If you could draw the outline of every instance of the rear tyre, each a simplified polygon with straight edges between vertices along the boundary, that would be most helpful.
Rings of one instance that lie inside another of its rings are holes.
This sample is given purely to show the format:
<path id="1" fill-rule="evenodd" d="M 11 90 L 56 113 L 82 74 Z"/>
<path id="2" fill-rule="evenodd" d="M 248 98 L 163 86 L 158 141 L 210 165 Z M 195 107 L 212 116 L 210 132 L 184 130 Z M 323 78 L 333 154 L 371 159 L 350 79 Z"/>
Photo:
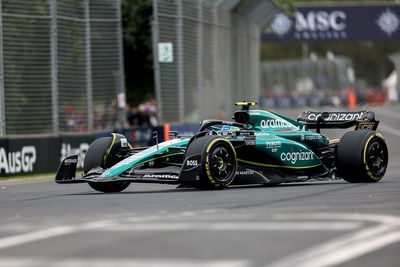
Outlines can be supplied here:
<path id="1" fill-rule="evenodd" d="M 86 154 L 84 161 L 84 173 L 87 174 L 92 168 L 100 167 L 104 169 L 110 167 L 113 161 L 112 159 L 112 155 L 106 155 L 108 151 L 112 145 L 113 137 L 104 137 L 95 140 L 90 146 Z M 127 188 L 130 183 L 125 181 L 123 182 L 89 182 L 88 185 L 97 191 L 105 193 L 113 193 L 120 192 Z"/>
<path id="2" fill-rule="evenodd" d="M 218 136 L 206 136 L 195 139 L 191 145 L 193 150 L 201 147 L 202 159 L 202 165 L 200 175 L 200 181 L 196 184 L 196 188 L 204 190 L 217 189 L 223 189 L 232 183 L 236 174 L 237 166 L 236 153 L 231 143 L 227 140 Z"/>
<path id="3" fill-rule="evenodd" d="M 346 133 L 341 139 L 337 149 L 336 162 L 337 166 L 338 176 L 349 182 L 356 183 L 361 183 L 376 182 L 382 179 L 386 171 L 388 162 L 388 150 L 384 138 L 380 133 L 372 131 L 364 131 L 359 130 Z"/>

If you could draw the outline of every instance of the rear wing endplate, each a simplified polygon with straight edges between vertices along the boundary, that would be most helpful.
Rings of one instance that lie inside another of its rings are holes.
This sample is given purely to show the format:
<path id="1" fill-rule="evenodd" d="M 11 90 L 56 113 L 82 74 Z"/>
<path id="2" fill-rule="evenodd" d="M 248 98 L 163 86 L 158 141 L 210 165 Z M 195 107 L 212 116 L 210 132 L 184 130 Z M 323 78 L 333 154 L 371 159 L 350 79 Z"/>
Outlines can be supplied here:
<path id="1" fill-rule="evenodd" d="M 308 128 L 313 129 L 317 129 L 317 133 L 322 128 L 327 129 L 331 129 L 335 128 L 344 129 L 356 126 L 356 130 L 374 130 L 378 127 L 379 121 L 376 121 L 374 112 L 370 111 L 341 112 L 324 112 L 304 111 L 298 117 L 297 121 L 307 125 Z"/>

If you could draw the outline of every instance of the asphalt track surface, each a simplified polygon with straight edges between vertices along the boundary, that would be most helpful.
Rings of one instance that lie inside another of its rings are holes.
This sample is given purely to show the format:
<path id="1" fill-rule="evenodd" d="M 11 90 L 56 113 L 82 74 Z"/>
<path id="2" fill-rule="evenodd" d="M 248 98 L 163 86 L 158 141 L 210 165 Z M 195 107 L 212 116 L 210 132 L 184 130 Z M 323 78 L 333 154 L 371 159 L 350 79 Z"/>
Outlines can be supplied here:
<path id="1" fill-rule="evenodd" d="M 57 185 L 50 179 L 41 179 L 28 181 L 0 182 L 0 266 L 138 266 L 142 267 L 155 266 L 228 266 L 232 267 L 275 266 L 400 266 L 400 107 L 374 108 L 381 123 L 380 130 L 386 138 L 389 147 L 390 159 L 387 174 L 381 182 L 373 184 L 351 184 L 344 181 L 311 182 L 300 184 L 290 184 L 273 187 L 252 186 L 234 187 L 221 191 L 199 191 L 188 189 L 175 189 L 175 186 L 148 184 L 131 185 L 126 191 L 116 194 L 99 194 L 84 184 L 74 185 Z"/>

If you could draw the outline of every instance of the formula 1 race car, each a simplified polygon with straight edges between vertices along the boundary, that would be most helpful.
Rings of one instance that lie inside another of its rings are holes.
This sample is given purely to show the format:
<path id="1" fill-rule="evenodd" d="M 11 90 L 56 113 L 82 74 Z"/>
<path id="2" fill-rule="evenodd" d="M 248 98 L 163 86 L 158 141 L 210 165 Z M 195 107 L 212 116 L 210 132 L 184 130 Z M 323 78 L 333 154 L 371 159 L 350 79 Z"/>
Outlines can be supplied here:
<path id="1" fill-rule="evenodd" d="M 239 102 L 240 109 L 234 113 L 234 121 L 212 120 L 203 120 L 198 131 L 191 137 L 180 137 L 177 132 L 169 132 L 172 139 L 150 147 L 132 148 L 123 135 L 112 133 L 110 137 L 97 138 L 90 146 L 84 159 L 83 176 L 79 178 L 75 177 L 78 155 L 70 156 L 64 159 L 60 165 L 55 179 L 57 183 L 64 184 L 85 182 L 99 192 L 119 192 L 127 188 L 131 182 L 144 183 L 156 183 L 175 184 L 203 189 L 221 189 L 231 185 L 256 184 L 275 185 L 281 183 L 300 182 L 312 179 L 328 180 L 341 178 L 349 182 L 377 182 L 384 176 L 388 162 L 388 150 L 383 136 L 376 131 L 379 122 L 375 120 L 375 114 L 370 111 L 346 112 L 318 112 L 306 111 L 301 113 L 296 121 L 273 112 L 249 109 L 257 103 L 251 102 Z M 319 132 L 324 128 L 339 128 L 343 129 L 355 126 L 355 130 L 347 132 L 339 139 L 330 139 Z"/>

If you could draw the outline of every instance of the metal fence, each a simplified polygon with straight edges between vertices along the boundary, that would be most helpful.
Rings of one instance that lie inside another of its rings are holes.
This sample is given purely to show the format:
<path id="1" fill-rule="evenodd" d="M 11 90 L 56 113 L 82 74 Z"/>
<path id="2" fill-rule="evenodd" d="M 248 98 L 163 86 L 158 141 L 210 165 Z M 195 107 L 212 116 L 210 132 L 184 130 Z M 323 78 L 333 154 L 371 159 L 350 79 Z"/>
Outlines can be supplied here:
<path id="1" fill-rule="evenodd" d="M 120 0 L 0 0 L 0 136 L 7 136 L 31 134 L 55 134 L 73 132 L 91 132 L 115 127 L 118 116 L 118 94 L 125 93 L 124 84 L 122 40 L 120 9 Z"/>
<path id="2" fill-rule="evenodd" d="M 313 60 L 302 58 L 298 59 L 266 60 L 261 63 L 261 95 L 264 96 L 270 95 L 275 96 L 288 96 L 292 95 L 299 96 L 310 96 L 315 95 L 316 91 L 323 91 L 326 93 L 333 93 L 337 90 L 345 89 L 352 85 L 350 74 L 353 71 L 351 59 L 340 56 L 332 59 L 326 59 L 322 58 Z"/>
<path id="3" fill-rule="evenodd" d="M 169 122 L 195 122 L 205 118 L 228 118 L 232 114 L 234 101 L 243 100 L 258 100 L 260 85 L 260 61 L 259 50 L 261 29 L 268 24 L 277 11 L 275 4 L 271 1 L 263 0 L 153 0 L 153 39 L 156 92 L 160 117 L 160 121 Z"/>

